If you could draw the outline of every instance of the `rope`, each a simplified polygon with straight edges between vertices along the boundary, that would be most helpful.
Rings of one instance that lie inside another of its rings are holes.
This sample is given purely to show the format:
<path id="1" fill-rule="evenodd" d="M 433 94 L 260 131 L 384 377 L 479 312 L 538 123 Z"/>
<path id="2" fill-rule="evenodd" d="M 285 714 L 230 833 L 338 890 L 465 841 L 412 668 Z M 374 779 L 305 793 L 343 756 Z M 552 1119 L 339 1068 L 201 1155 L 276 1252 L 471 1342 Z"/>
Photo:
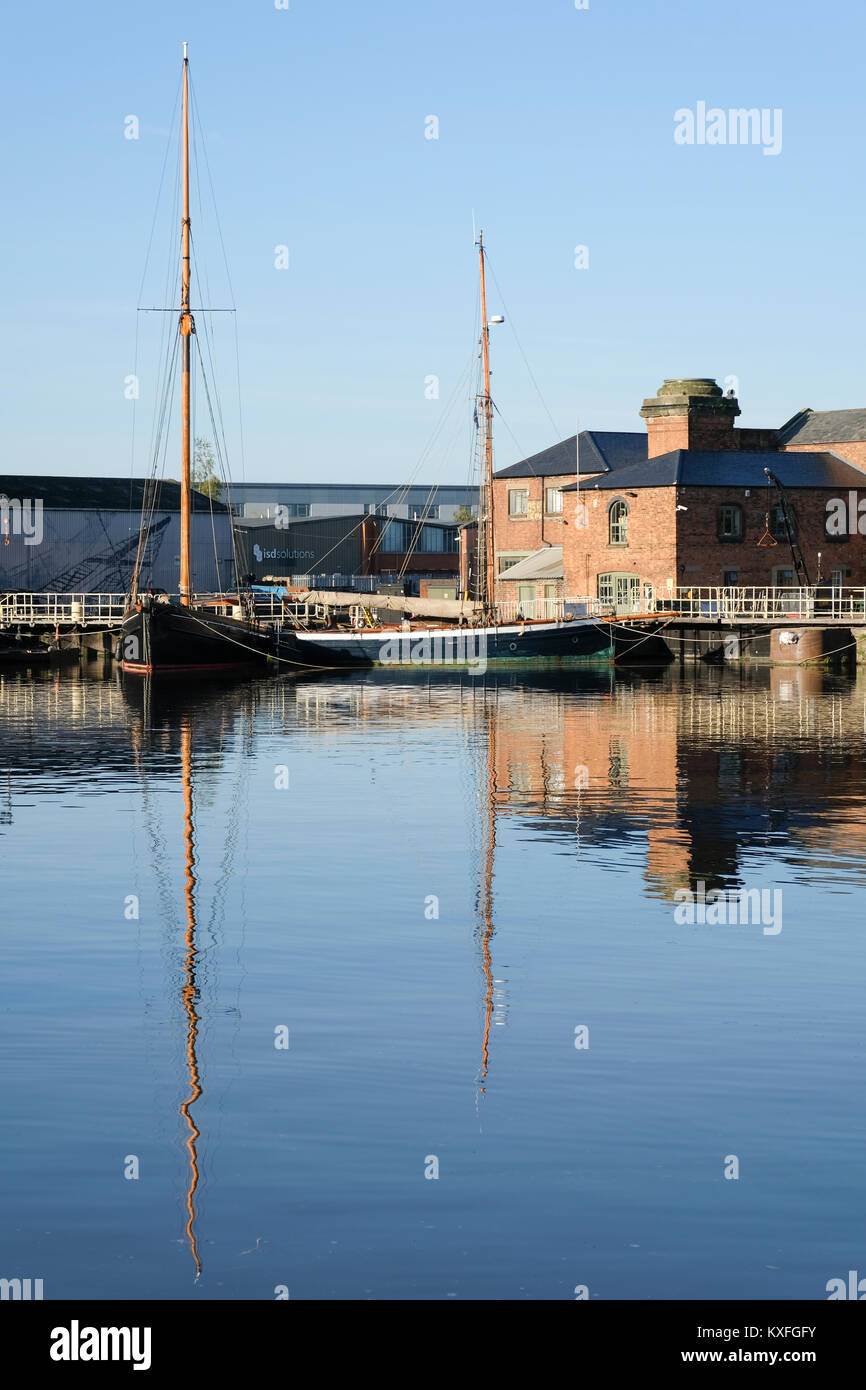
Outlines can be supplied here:
<path id="1" fill-rule="evenodd" d="M 556 434 L 560 434 L 559 429 L 550 412 L 532 371 L 513 323 L 512 317 L 505 303 L 489 254 L 485 248 L 485 259 L 489 268 L 506 316 L 513 333 L 528 373 L 550 422 Z"/>
<path id="2" fill-rule="evenodd" d="M 258 648 L 253 647 L 221 632 L 220 638 L 242 649 L 250 651 L 259 656 L 265 656 L 270 660 L 275 660 L 284 664 L 288 664 L 305 669 L 328 670 L 338 670 L 346 668 L 338 666 L 323 666 L 311 667 L 306 663 L 279 656 L 273 653 L 264 653 Z M 192 613 L 185 615 L 203 627 L 208 628 L 207 624 Z"/>
<path id="3" fill-rule="evenodd" d="M 800 661 L 785 662 L 784 665 L 793 666 L 804 666 L 858 646 L 857 638 L 852 641 L 822 654 L 820 658 L 806 658 Z M 702 644 L 694 639 L 669 635 L 665 639 L 667 643 L 687 644 L 697 648 Z M 659 628 L 645 636 L 643 640 L 659 635 L 673 621 L 689 621 L 680 615 L 674 615 Z M 611 619 L 610 624 L 611 628 L 617 628 L 629 632 L 639 632 L 641 629 Z M 629 651 L 634 650 L 643 643 L 636 643 Z"/>

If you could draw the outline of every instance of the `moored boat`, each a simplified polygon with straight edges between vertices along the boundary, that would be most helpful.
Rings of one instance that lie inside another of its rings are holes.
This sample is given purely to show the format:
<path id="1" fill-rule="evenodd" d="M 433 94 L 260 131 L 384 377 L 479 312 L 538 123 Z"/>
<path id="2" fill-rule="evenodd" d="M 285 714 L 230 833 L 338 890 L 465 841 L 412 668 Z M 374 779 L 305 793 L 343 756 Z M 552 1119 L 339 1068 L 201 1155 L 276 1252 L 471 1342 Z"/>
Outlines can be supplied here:
<path id="1" fill-rule="evenodd" d="M 123 671 L 136 674 L 186 674 L 218 672 L 265 665 L 274 651 L 274 638 L 269 630 L 263 630 L 251 621 L 220 614 L 208 607 L 183 604 L 162 596 L 140 595 L 131 606 L 123 618 L 120 653 Z"/>
<path id="2" fill-rule="evenodd" d="M 376 626 L 358 631 L 347 629 L 282 632 L 279 651 L 285 658 L 293 654 L 302 665 L 331 669 L 350 667 L 418 667 L 431 666 L 480 671 L 489 665 L 564 668 L 590 661 L 608 661 L 611 654 L 610 625 L 596 618 L 574 618 L 549 622 L 543 620 L 464 627 L 408 624 L 404 627 Z"/>
<path id="3" fill-rule="evenodd" d="M 595 600 L 553 600 L 543 617 L 516 618 L 494 599 L 495 571 L 493 466 L 493 403 L 491 398 L 489 335 L 491 324 L 504 321 L 501 315 L 487 320 L 484 234 L 478 236 L 480 287 L 482 385 L 475 403 L 474 420 L 483 431 L 484 474 L 479 491 L 479 525 L 476 591 L 457 602 L 446 601 L 441 608 L 461 611 L 449 625 L 409 618 L 396 627 L 370 617 L 376 609 L 376 598 L 334 604 L 325 620 L 309 621 L 308 603 L 286 603 L 286 622 L 280 636 L 280 652 L 312 666 L 322 668 L 451 666 L 477 671 L 486 670 L 488 665 L 562 668 L 586 662 L 610 661 L 613 656 L 611 625 Z"/>
<path id="4" fill-rule="evenodd" d="M 189 131 L 189 67 L 186 44 L 184 44 L 182 83 L 180 277 L 180 302 L 178 330 L 180 344 L 182 445 L 181 462 L 180 571 L 178 597 L 138 591 L 148 523 L 145 501 L 129 606 L 123 618 L 117 651 L 124 671 L 133 674 L 203 674 L 266 664 L 275 647 L 271 629 L 257 623 L 250 609 L 247 615 L 238 595 L 234 605 L 225 601 L 206 604 L 195 600 L 191 570 L 191 525 L 192 479 L 191 450 L 191 344 L 197 330 L 191 308 L 191 241 Z"/>

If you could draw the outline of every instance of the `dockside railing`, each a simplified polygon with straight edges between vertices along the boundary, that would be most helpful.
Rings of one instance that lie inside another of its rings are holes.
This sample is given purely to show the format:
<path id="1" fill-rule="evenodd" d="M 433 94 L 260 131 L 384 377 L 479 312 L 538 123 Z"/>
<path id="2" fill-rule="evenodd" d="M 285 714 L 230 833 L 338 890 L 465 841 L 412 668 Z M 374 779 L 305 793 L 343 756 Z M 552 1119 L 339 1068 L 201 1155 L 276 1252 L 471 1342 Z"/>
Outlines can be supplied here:
<path id="1" fill-rule="evenodd" d="M 800 619 L 838 621 L 848 620 L 866 622 L 866 587 L 835 587 L 824 584 L 812 586 L 748 586 L 732 587 L 710 586 L 682 586 L 669 591 L 656 591 L 654 605 L 655 611 L 700 620 L 753 619 L 757 621 Z"/>
<path id="2" fill-rule="evenodd" d="M 523 620 L 537 620 L 553 622 L 586 617 L 607 617 L 613 613 L 612 605 L 597 598 L 577 597 L 573 598 L 539 598 L 527 600 L 508 600 L 495 603 L 497 620 L 504 623 L 519 622 Z"/>
<path id="3" fill-rule="evenodd" d="M 80 624 L 112 626 L 119 624 L 128 603 L 127 596 L 122 594 L 11 592 L 0 594 L 0 627 L 6 628 L 18 625 L 54 627 Z"/>

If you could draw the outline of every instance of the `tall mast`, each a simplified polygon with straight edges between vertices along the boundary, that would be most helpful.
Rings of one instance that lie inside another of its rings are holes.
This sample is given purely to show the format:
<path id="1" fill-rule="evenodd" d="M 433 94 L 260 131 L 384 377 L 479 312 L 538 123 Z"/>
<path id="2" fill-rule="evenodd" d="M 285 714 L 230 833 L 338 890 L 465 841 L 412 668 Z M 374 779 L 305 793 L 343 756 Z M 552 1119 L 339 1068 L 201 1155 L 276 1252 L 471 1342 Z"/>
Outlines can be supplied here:
<path id="1" fill-rule="evenodd" d="M 480 298 L 482 329 L 482 349 L 484 380 L 483 404 L 485 427 L 485 554 L 482 596 L 484 607 L 488 609 L 492 608 L 494 589 L 494 531 L 492 407 L 490 391 L 489 334 L 486 305 L 485 266 L 483 243 L 483 233 L 479 232 Z"/>
<path id="2" fill-rule="evenodd" d="M 190 232 L 189 177 L 188 80 L 187 42 L 184 42 L 182 108 L 182 208 L 181 241 L 181 309 L 179 327 L 181 338 L 181 388 L 182 433 L 181 510 L 180 565 L 179 597 L 182 605 L 189 605 L 191 593 L 191 552 L 190 529 L 191 493 L 190 382 L 190 339 L 195 330 L 193 318 L 190 311 Z"/>

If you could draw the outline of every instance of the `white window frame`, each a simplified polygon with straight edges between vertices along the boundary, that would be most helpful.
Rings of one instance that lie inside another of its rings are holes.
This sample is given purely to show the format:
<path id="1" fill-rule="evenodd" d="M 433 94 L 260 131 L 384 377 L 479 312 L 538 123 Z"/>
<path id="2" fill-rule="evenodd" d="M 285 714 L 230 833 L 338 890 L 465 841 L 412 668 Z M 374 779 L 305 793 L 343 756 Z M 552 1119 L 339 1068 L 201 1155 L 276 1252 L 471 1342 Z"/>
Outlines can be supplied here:
<path id="1" fill-rule="evenodd" d="M 510 519 L 526 519 L 528 512 L 529 492 L 529 488 L 509 488 L 508 493 L 508 515 Z M 523 500 L 522 510 L 517 510 L 513 504 L 513 500 L 521 496 Z"/>
<path id="2" fill-rule="evenodd" d="M 544 510 L 547 515 L 561 515 L 563 510 L 563 496 L 561 487 L 553 487 L 547 486 L 545 490 Z M 552 497 L 554 501 L 554 505 L 550 505 Z"/>

